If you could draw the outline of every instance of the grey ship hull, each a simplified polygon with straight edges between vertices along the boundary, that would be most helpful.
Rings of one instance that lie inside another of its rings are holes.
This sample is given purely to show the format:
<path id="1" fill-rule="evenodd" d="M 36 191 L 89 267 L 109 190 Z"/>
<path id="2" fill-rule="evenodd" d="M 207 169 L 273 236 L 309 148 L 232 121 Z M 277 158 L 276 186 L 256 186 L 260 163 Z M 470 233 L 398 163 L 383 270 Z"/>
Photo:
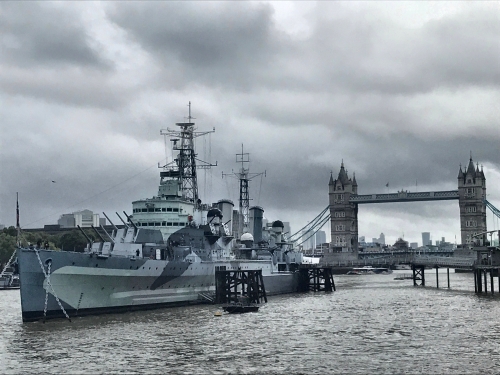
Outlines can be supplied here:
<path id="1" fill-rule="evenodd" d="M 67 313 L 71 316 L 129 311 L 202 303 L 204 299 L 200 297 L 200 293 L 215 293 L 215 267 L 225 266 L 227 270 L 236 269 L 262 269 L 265 288 L 268 295 L 289 293 L 297 291 L 298 281 L 298 273 L 272 273 L 271 261 L 237 260 L 189 263 L 184 261 L 172 261 L 148 259 L 137 259 L 117 256 L 105 258 L 85 253 L 46 250 L 18 249 L 18 254 L 22 315 L 23 321 L 35 321 L 43 318 L 44 312 L 46 289 L 49 291 L 46 314 L 47 318 L 65 317 L 54 296 L 57 296 Z M 48 285 L 41 267 L 40 260 L 47 272 L 50 262 L 50 282 L 54 291 Z"/>

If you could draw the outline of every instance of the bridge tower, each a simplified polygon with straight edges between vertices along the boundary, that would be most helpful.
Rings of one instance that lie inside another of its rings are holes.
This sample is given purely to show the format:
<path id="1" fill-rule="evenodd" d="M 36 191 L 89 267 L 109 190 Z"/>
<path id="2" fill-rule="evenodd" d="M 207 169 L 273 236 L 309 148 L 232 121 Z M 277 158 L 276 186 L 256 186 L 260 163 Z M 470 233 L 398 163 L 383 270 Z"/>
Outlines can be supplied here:
<path id="1" fill-rule="evenodd" d="M 331 219 L 331 244 L 335 252 L 353 252 L 358 250 L 358 207 L 357 203 L 349 203 L 351 195 L 357 195 L 357 184 L 354 174 L 352 179 L 349 178 L 342 161 L 340 171 L 336 180 L 333 179 L 333 175 L 331 175 L 329 183 L 329 203 Z"/>
<path id="2" fill-rule="evenodd" d="M 462 245 L 467 246 L 473 245 L 474 235 L 487 231 L 486 220 L 486 205 L 485 201 L 486 195 L 486 180 L 482 168 L 480 171 L 478 165 L 475 166 L 471 157 L 467 168 L 463 172 L 461 165 L 458 174 L 458 186 L 460 214 L 461 240 Z M 486 240 L 485 234 L 483 238 L 474 237 L 480 240 Z"/>

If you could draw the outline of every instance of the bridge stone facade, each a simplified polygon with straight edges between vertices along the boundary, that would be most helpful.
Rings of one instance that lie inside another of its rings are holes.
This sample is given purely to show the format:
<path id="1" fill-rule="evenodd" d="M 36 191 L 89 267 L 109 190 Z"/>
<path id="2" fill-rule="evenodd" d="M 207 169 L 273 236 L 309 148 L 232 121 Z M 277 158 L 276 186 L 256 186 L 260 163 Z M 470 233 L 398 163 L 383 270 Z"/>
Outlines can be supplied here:
<path id="1" fill-rule="evenodd" d="M 351 201 L 351 199 L 357 196 L 357 184 L 354 174 L 352 179 L 349 178 L 342 161 L 340 172 L 337 179 L 333 180 L 333 175 L 330 176 L 329 189 L 329 199 L 331 223 L 331 245 L 335 252 L 349 252 L 356 251 L 358 247 L 358 204 Z"/>
<path id="2" fill-rule="evenodd" d="M 477 236 L 487 231 L 486 222 L 486 180 L 482 169 L 477 164 L 475 167 L 471 157 L 468 166 L 464 171 L 460 165 L 458 177 L 458 190 L 426 192 L 413 192 L 404 191 L 388 194 L 375 194 L 357 195 L 358 187 L 355 176 L 350 179 L 342 161 L 339 175 L 335 180 L 332 173 L 329 183 L 329 200 L 331 227 L 331 251 L 344 253 L 357 252 L 358 248 L 358 205 L 370 203 L 405 202 L 447 200 L 458 200 L 460 210 L 461 244 L 466 247 L 472 246 L 475 240 L 486 240 L 485 236 Z"/>
<path id="3" fill-rule="evenodd" d="M 483 170 L 479 170 L 479 165 L 475 167 L 471 157 L 468 166 L 463 172 L 461 166 L 458 175 L 458 187 L 460 214 L 461 236 L 461 244 L 471 246 L 475 238 L 481 240 L 484 238 L 478 238 L 477 234 L 487 232 L 486 217 L 486 181 Z"/>

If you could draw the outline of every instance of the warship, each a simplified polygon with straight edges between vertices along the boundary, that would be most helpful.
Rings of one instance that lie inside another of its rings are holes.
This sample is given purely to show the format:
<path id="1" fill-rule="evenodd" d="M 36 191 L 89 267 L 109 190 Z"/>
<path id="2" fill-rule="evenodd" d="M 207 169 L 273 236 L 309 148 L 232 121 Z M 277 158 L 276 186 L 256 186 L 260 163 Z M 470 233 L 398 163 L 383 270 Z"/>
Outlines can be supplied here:
<path id="1" fill-rule="evenodd" d="M 88 244 L 84 252 L 61 251 L 35 246 L 17 248 L 17 259 L 19 271 L 22 318 L 24 322 L 114 312 L 140 310 L 200 303 L 212 300 L 215 294 L 215 271 L 220 270 L 261 270 L 267 295 L 297 292 L 299 278 L 297 269 L 303 258 L 302 253 L 294 250 L 292 243 L 288 242 L 283 222 L 276 220 L 269 226 L 263 227 L 263 208 L 257 207 L 250 227 L 248 220 L 248 189 L 243 194 L 244 199 L 240 200 L 239 225 L 241 232 L 232 229 L 233 202 L 223 199 L 212 205 L 203 205 L 198 196 L 196 156 L 193 139 L 198 134 L 189 111 L 188 122 L 178 123 L 179 132 L 168 131 L 168 135 L 176 136 L 172 141 L 174 150 L 178 151 L 177 157 L 170 163 L 162 167 L 158 195 L 153 198 L 133 202 L 133 214 L 124 219 L 116 213 L 124 225 L 117 226 L 106 216 L 114 229 L 110 233 L 102 227 L 92 227 L 97 235 L 96 242 L 87 236 Z M 248 188 L 248 171 L 242 165 L 242 178 L 246 180 L 239 185 Z M 236 241 L 234 232 L 240 237 Z"/>

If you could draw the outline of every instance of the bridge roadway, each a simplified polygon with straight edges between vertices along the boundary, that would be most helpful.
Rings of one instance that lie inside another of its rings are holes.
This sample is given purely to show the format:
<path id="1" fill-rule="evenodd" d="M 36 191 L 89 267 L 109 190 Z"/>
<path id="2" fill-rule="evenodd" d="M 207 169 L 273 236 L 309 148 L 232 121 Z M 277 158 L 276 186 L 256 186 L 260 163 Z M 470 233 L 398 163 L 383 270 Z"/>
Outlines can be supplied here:
<path id="1" fill-rule="evenodd" d="M 378 194 L 356 195 L 351 195 L 349 202 L 358 204 L 375 203 L 402 202 L 423 201 L 452 200 L 459 199 L 458 190 L 452 190 L 450 191 L 417 192 L 400 191 L 396 193 Z"/>

